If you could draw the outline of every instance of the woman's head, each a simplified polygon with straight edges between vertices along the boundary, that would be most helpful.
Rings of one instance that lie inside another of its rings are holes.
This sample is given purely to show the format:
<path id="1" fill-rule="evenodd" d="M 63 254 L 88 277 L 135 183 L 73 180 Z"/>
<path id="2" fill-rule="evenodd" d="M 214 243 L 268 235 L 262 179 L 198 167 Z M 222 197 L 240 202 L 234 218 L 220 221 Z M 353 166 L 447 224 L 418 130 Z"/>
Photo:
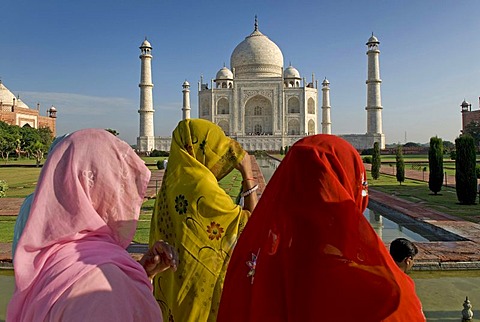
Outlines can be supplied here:
<path id="1" fill-rule="evenodd" d="M 42 170 L 36 190 L 31 212 L 32 221 L 42 221 L 41 228 L 46 231 L 42 237 L 45 244 L 56 242 L 57 239 L 99 229 L 103 226 L 107 225 L 113 238 L 121 245 L 126 247 L 133 237 L 140 208 L 143 199 L 150 174 L 143 161 L 137 156 L 129 145 L 105 130 L 99 129 L 87 129 L 75 132 L 62 139 L 51 152 Z"/>
<path id="2" fill-rule="evenodd" d="M 179 123 L 173 133 L 172 148 L 172 152 L 178 148 L 183 153 L 187 153 L 210 170 L 215 176 L 219 180 L 231 171 L 243 159 L 245 152 L 236 141 L 226 136 L 221 128 L 217 125 L 209 121 L 201 119 L 186 119 Z"/>
<path id="3" fill-rule="evenodd" d="M 309 136 L 297 142 L 290 150 L 277 171 L 285 176 L 295 173 L 295 176 L 302 178 L 304 182 L 310 182 L 309 187 L 315 187 L 314 193 L 318 193 L 320 200 L 327 203 L 341 202 L 347 200 L 353 200 L 362 213 L 368 204 L 368 189 L 365 169 L 362 161 L 358 153 L 351 144 L 339 137 L 331 135 L 316 135 L 314 136 Z"/>

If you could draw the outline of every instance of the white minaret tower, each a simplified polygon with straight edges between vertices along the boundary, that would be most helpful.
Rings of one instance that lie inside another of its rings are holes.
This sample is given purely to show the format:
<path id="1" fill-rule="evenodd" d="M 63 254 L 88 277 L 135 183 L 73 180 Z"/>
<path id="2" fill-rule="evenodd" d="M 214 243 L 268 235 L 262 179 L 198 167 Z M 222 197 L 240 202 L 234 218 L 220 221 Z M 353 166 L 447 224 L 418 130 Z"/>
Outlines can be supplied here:
<path id="1" fill-rule="evenodd" d="M 325 78 L 322 84 L 322 134 L 331 134 L 331 129 L 330 104 L 329 89 L 330 91 L 329 85 L 329 81 Z"/>
<path id="2" fill-rule="evenodd" d="M 183 106 L 182 110 L 183 114 L 183 120 L 188 119 L 190 119 L 190 92 L 189 87 L 190 89 L 190 85 L 185 79 L 185 81 L 182 86 L 183 88 L 182 93 L 183 91 Z"/>
<path id="3" fill-rule="evenodd" d="M 151 54 L 152 48 L 150 43 L 145 39 L 139 48 L 140 48 L 141 53 L 139 57 L 141 60 L 141 77 L 139 85 L 140 89 L 140 108 L 138 112 L 140 115 L 140 125 L 139 136 L 137 139 L 137 147 L 140 152 L 147 152 L 152 150 L 155 148 L 154 127 L 153 117 L 154 113 L 153 104 L 153 97 L 152 90 L 153 88 L 151 68 L 152 55 Z"/>
<path id="4" fill-rule="evenodd" d="M 372 35 L 366 44 L 368 49 L 366 53 L 368 57 L 368 74 L 366 83 L 367 85 L 367 104 L 366 108 L 367 114 L 367 136 L 372 136 L 374 141 L 380 143 L 380 148 L 385 149 L 385 141 L 382 129 L 382 115 L 381 92 L 380 88 L 382 80 L 380 79 L 379 56 L 380 52 L 378 48 L 379 42 L 372 32 Z"/>

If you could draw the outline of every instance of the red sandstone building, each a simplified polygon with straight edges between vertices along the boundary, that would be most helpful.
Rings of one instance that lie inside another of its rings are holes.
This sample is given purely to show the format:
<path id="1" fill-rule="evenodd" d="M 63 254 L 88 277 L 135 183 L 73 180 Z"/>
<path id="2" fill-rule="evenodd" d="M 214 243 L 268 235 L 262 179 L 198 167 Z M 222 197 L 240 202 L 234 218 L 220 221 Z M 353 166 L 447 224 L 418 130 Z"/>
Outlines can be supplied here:
<path id="1" fill-rule="evenodd" d="M 40 116 L 39 105 L 37 103 L 37 109 L 31 109 L 18 97 L 17 97 L 5 87 L 0 80 L 0 120 L 10 125 L 16 125 L 21 127 L 28 126 L 36 129 L 44 127 L 48 127 L 52 132 L 53 136 L 56 136 L 56 108 L 53 106 L 47 110 L 47 116 Z"/>
<path id="2" fill-rule="evenodd" d="M 462 134 L 464 131 L 466 126 L 471 123 L 474 122 L 480 123 L 480 109 L 472 111 L 471 106 L 471 104 L 464 100 L 460 106 L 461 106 L 462 110 L 461 109 L 462 115 Z"/>

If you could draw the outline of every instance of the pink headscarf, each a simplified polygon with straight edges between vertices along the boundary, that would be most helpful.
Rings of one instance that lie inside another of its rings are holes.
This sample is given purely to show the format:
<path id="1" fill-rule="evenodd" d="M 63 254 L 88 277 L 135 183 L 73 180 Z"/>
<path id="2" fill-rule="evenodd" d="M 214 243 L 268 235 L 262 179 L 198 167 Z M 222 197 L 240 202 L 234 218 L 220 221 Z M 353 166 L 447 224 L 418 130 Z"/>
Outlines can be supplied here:
<path id="1" fill-rule="evenodd" d="M 14 263 L 16 284 L 16 289 L 8 308 L 7 321 L 21 321 L 44 320 L 51 308 L 67 289 L 93 269 L 103 264 L 108 263 L 116 265 L 130 278 L 151 291 L 151 285 L 142 266 L 133 260 L 125 249 L 131 241 L 135 232 L 140 209 L 150 176 L 150 172 L 141 159 L 137 156 L 129 145 L 103 129 L 87 129 L 73 133 L 59 143 L 44 165 L 37 186 L 28 221 L 19 242 Z M 111 294 L 115 297 L 123 297 L 128 301 L 129 294 Z M 142 300 L 138 304 L 142 309 Z"/>

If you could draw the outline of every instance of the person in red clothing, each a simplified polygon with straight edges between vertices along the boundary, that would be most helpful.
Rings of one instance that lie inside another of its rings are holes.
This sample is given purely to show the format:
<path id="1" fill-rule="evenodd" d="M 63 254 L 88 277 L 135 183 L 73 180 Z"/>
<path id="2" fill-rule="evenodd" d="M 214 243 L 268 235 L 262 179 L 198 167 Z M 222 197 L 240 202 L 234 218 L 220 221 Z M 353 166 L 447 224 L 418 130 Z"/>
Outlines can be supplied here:
<path id="1" fill-rule="evenodd" d="M 304 138 L 293 145 L 268 184 L 234 250 L 227 271 L 218 317 L 218 321 L 379 321 L 425 321 L 420 302 L 415 292 L 413 281 L 399 269 L 383 243 L 362 214 L 368 203 L 368 191 L 365 168 L 357 151 L 346 140 L 330 135 L 316 135 Z"/>

